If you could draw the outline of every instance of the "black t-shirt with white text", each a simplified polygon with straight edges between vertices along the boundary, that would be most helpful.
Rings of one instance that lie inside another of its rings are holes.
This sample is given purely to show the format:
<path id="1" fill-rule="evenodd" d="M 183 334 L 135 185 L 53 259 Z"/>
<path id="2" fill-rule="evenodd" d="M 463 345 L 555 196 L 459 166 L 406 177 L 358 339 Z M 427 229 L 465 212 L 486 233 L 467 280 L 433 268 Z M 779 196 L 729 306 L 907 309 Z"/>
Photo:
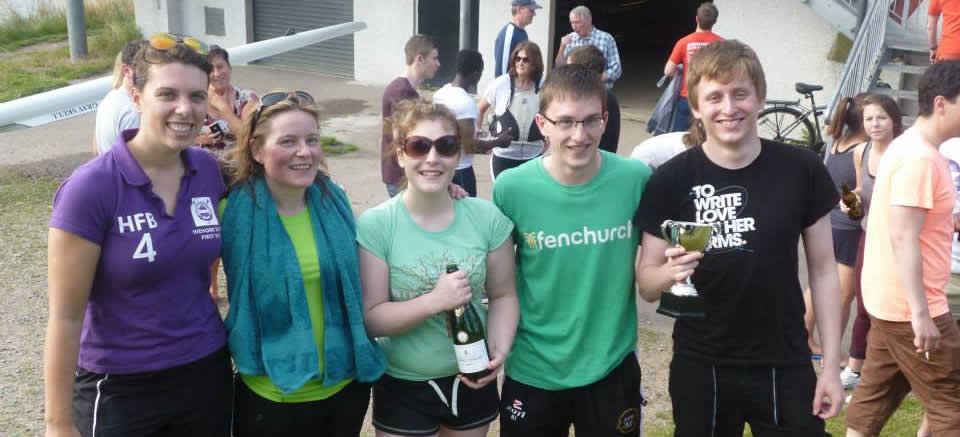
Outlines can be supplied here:
<path id="1" fill-rule="evenodd" d="M 798 245 L 803 231 L 829 212 L 840 199 L 831 178 L 817 155 L 800 148 L 762 140 L 761 151 L 755 160 L 744 168 L 732 170 L 713 164 L 699 146 L 689 149 L 657 168 L 647 185 L 637 213 L 637 222 L 643 231 L 662 238 L 660 226 L 666 220 L 721 224 L 719 235 L 714 235 L 691 279 L 705 302 L 706 320 L 676 320 L 674 327 L 674 350 L 676 354 L 724 365 L 767 366 L 802 364 L 809 361 L 810 353 L 803 321 L 804 305 L 798 273 Z"/>

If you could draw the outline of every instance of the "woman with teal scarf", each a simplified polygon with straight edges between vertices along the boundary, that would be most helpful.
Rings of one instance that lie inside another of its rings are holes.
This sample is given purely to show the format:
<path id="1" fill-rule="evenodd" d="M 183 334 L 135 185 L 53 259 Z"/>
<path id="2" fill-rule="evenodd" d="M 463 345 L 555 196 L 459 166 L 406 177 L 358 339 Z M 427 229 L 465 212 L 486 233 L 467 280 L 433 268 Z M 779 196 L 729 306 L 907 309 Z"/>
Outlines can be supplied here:
<path id="1" fill-rule="evenodd" d="M 355 241 L 356 231 L 352 209 L 342 189 L 329 178 L 319 134 L 319 111 L 310 95 L 300 91 L 293 93 L 273 93 L 264 95 L 256 112 L 247 117 L 230 160 L 232 175 L 231 191 L 220 205 L 224 237 L 222 258 L 227 279 L 230 308 L 226 321 L 230 350 L 237 368 L 233 433 L 234 437 L 290 435 L 358 436 L 369 403 L 371 383 L 382 374 L 386 365 L 381 351 L 367 335 L 363 323 L 362 295 Z"/>

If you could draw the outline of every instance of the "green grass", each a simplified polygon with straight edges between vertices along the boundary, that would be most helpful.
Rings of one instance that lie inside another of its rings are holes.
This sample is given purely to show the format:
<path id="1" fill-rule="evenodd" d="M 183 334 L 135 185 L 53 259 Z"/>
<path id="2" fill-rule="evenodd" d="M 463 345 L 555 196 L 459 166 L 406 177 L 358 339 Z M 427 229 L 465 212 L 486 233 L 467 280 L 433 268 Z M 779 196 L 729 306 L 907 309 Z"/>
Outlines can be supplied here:
<path id="1" fill-rule="evenodd" d="M 330 155 L 340 155 L 357 150 L 357 145 L 342 142 L 333 137 L 321 137 L 322 146 L 325 154 Z"/>
<path id="2" fill-rule="evenodd" d="M 5 10 L 6 18 L 0 21 L 0 51 L 12 51 L 22 47 L 44 42 L 62 41 L 67 39 L 67 26 L 65 10 L 62 6 L 58 6 L 51 0 L 41 0 L 37 2 L 31 14 L 27 16 L 21 14 L 16 11 L 4 0 L 0 0 L 0 10 Z M 88 32 L 99 32 L 119 21 L 127 20 L 133 23 L 133 5 L 131 0 L 86 0 L 85 5 L 86 28 Z"/>
<path id="3" fill-rule="evenodd" d="M 41 219 L 43 214 L 48 214 L 52 203 L 54 193 L 60 182 L 51 178 L 37 177 L 28 177 L 6 169 L 0 169 L 0 211 L 16 211 L 23 215 L 37 214 Z"/>
<path id="4" fill-rule="evenodd" d="M 836 35 L 834 40 L 827 55 L 827 59 L 834 62 L 842 63 L 846 62 L 854 42 L 843 34 L 838 32 Z"/>
<path id="5" fill-rule="evenodd" d="M 68 85 L 71 81 L 110 72 L 116 55 L 129 41 L 140 38 L 134 19 L 132 0 L 98 0 L 88 7 L 87 12 L 102 21 L 88 33 L 88 58 L 77 62 L 70 62 L 68 47 L 23 51 L 18 52 L 0 60 L 0 103 Z M 9 20 L 0 25 L 0 46 L 4 43 L 4 32 L 11 32 L 7 27 Z M 89 20 L 88 27 L 98 22 Z M 36 18 L 38 22 L 46 19 Z"/>
<path id="6" fill-rule="evenodd" d="M 888 422 L 879 437 L 898 437 L 915 435 L 922 419 L 923 410 L 917 400 L 911 396 L 906 399 Z M 842 437 L 846 435 L 845 416 L 846 409 L 840 416 L 827 421 L 827 432 L 834 437 Z M 664 426 L 654 428 L 646 427 L 644 433 L 645 437 L 673 437 L 674 427 L 671 423 Z M 743 437 L 753 436 L 748 427 Z M 671 419 L 666 416 L 667 421 Z"/>

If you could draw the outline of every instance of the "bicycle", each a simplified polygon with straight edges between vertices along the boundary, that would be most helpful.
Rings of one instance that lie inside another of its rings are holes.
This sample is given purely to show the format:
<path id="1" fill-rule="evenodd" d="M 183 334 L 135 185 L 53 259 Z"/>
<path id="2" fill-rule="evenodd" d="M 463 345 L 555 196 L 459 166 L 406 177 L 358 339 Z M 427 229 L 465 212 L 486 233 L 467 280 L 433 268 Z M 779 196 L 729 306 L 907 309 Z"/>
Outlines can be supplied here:
<path id="1" fill-rule="evenodd" d="M 805 96 L 796 100 L 775 100 L 769 99 L 765 101 L 767 107 L 760 112 L 757 119 L 758 127 L 758 134 L 761 138 L 788 144 L 806 147 L 815 152 L 822 155 L 825 143 L 822 137 L 820 118 L 827 106 L 816 106 L 813 93 L 824 88 L 819 85 L 812 85 L 798 82 L 795 86 L 796 92 Z M 805 99 L 809 100 L 809 108 L 800 102 Z M 812 124 L 810 118 L 814 119 Z"/>

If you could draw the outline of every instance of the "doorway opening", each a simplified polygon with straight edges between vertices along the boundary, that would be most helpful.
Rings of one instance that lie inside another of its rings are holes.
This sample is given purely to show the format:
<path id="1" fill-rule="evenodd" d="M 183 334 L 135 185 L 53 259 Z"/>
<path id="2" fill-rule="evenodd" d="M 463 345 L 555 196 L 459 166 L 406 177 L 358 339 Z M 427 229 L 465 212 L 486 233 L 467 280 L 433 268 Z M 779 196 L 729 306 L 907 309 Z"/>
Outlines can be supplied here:
<path id="1" fill-rule="evenodd" d="M 557 0 L 556 7 L 553 47 L 559 47 L 560 38 L 572 31 L 569 22 L 569 11 L 582 3 L 590 9 L 595 27 L 611 34 L 616 40 L 621 59 L 623 74 L 613 87 L 621 104 L 624 117 L 646 121 L 662 90 L 656 87 L 656 82 L 663 76 L 663 68 L 677 40 L 696 30 L 696 9 L 703 0 Z M 555 52 L 550 55 L 551 60 L 556 56 Z M 722 9 L 719 19 L 723 19 Z"/>

